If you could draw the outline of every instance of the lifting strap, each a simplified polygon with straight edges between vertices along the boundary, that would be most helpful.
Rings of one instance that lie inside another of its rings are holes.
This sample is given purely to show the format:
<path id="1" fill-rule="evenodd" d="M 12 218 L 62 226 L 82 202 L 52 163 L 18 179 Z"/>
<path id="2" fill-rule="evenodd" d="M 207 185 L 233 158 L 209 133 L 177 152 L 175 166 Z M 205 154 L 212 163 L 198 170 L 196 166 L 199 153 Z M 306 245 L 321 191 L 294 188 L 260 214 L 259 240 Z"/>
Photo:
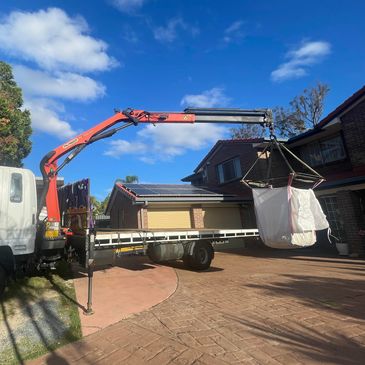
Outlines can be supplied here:
<path id="1" fill-rule="evenodd" d="M 241 180 L 241 183 L 250 188 L 259 187 L 264 188 L 273 187 L 273 183 L 287 179 L 287 185 L 291 186 L 294 181 L 312 185 L 311 188 L 313 189 L 323 182 L 325 178 L 297 156 L 282 143 L 278 142 L 276 137 L 272 132 L 270 135 L 270 141 L 260 154 Z M 268 160 L 268 166 L 266 176 L 264 179 L 256 180 L 249 179 L 247 178 L 263 155 L 268 152 L 269 153 Z M 285 163 L 289 170 L 289 176 L 272 177 L 272 165 L 273 153 L 276 149 Z M 290 163 L 285 153 L 293 158 L 308 170 L 311 173 L 296 172 Z"/>

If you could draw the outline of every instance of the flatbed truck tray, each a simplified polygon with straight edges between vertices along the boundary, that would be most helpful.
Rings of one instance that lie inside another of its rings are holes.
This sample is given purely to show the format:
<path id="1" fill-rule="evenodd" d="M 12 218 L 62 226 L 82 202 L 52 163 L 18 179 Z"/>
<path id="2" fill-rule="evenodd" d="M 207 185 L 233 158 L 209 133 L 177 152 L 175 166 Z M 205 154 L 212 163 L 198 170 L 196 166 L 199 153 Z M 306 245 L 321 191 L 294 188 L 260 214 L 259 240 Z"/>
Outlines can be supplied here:
<path id="1" fill-rule="evenodd" d="M 96 250 L 112 248 L 117 248 L 125 246 L 136 246 L 147 245 L 150 243 L 172 243 L 207 240 L 213 242 L 225 241 L 230 239 L 250 237 L 259 237 L 258 229 L 196 229 L 178 230 L 174 229 L 170 230 L 127 230 L 98 230 L 94 233 L 93 238 L 94 249 Z"/>

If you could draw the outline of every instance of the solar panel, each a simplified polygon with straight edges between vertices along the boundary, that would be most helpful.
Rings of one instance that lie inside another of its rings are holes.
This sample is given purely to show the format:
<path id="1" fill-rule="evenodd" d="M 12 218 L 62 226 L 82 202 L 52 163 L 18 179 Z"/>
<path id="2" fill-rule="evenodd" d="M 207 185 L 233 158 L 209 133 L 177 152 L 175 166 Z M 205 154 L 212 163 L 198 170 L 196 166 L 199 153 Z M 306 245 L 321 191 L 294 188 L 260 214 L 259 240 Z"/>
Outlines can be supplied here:
<path id="1" fill-rule="evenodd" d="M 175 196 L 179 195 L 184 196 L 188 195 L 203 196 L 213 196 L 222 195 L 222 194 L 205 189 L 186 184 L 187 185 L 179 184 L 124 184 L 125 187 L 133 192 L 139 196 L 149 196 L 164 195 Z"/>
<path id="2" fill-rule="evenodd" d="M 151 190 L 143 184 L 124 184 L 124 186 L 128 189 L 132 191 L 137 195 L 152 195 L 154 194 L 152 190 Z"/>

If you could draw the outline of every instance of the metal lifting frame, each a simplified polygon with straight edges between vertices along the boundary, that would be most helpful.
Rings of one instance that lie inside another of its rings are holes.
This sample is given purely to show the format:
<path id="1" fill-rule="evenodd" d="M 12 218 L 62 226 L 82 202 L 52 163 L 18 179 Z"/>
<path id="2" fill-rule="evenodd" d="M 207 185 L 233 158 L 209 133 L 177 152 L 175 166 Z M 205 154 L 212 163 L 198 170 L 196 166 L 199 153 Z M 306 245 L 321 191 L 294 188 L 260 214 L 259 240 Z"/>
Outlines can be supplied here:
<path id="1" fill-rule="evenodd" d="M 241 180 L 241 183 L 250 188 L 254 185 L 260 187 L 270 187 L 273 180 L 281 180 L 285 177 L 272 177 L 272 159 L 274 148 L 275 148 L 279 151 L 280 155 L 288 167 L 290 171 L 289 176 L 289 180 L 288 184 L 291 185 L 292 181 L 294 180 L 305 183 L 314 183 L 313 188 L 317 187 L 320 184 L 326 179 L 307 164 L 286 147 L 283 143 L 278 142 L 276 137 L 271 130 L 270 139 L 270 143 L 265 146 L 264 150 L 260 154 L 253 164 L 246 173 Z M 269 148 L 269 165 L 267 171 L 266 178 L 258 181 L 251 180 L 247 179 L 247 178 L 258 162 L 262 156 L 266 153 Z M 309 174 L 295 171 L 285 155 L 283 149 L 292 157 L 297 161 L 308 169 L 313 174 Z"/>

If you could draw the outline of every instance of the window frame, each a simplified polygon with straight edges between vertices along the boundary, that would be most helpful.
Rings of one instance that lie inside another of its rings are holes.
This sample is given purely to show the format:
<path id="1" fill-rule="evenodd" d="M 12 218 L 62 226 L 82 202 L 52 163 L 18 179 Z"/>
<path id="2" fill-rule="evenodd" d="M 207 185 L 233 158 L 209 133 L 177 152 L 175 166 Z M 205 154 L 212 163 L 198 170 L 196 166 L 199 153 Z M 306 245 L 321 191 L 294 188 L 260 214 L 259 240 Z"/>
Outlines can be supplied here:
<path id="1" fill-rule="evenodd" d="M 240 158 L 238 155 L 234 157 L 226 160 L 216 165 L 216 172 L 219 185 L 220 185 L 234 181 L 242 177 L 242 170 Z M 234 177 L 230 179 L 225 180 L 224 171 L 224 165 L 230 164 L 228 163 L 232 163 L 234 172 Z"/>
<path id="2" fill-rule="evenodd" d="M 23 175 L 20 173 L 13 172 L 12 174 L 11 172 L 10 187 L 10 191 L 9 198 L 11 203 L 22 203 L 23 201 Z M 17 186 L 17 181 L 20 181 L 20 186 Z"/>
<path id="3" fill-rule="evenodd" d="M 309 143 L 303 146 L 300 153 L 303 160 L 311 166 L 316 167 L 321 166 L 325 166 L 337 163 L 343 161 L 347 159 L 347 152 L 343 137 L 341 133 L 339 134 L 333 135 L 326 138 L 322 138 L 315 141 Z M 323 144 L 327 142 L 335 139 L 339 140 L 341 144 L 340 147 L 342 150 L 343 155 L 337 159 L 328 160 L 328 157 L 325 157 L 324 152 Z M 318 154 L 311 155 L 309 149 L 317 149 Z M 320 160 L 318 162 L 315 160 Z"/>

